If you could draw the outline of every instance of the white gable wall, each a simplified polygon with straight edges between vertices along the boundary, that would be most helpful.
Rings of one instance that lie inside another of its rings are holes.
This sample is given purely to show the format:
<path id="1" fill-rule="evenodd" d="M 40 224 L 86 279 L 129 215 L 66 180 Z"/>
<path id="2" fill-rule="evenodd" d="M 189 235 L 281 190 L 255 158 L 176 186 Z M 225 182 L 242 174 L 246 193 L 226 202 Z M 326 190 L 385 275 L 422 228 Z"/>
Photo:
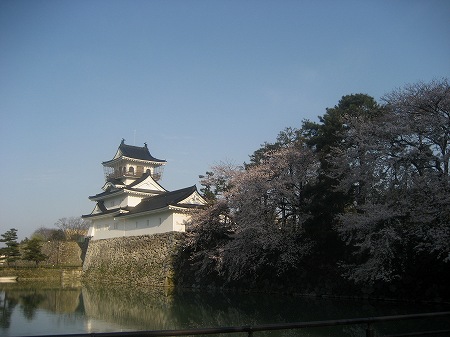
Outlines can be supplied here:
<path id="1" fill-rule="evenodd" d="M 179 204 L 193 204 L 202 205 L 206 205 L 207 202 L 206 201 L 196 190 L 195 192 L 185 199 L 179 202 Z"/>
<path id="2" fill-rule="evenodd" d="M 143 189 L 153 191 L 165 191 L 165 189 L 160 185 L 150 176 L 148 176 L 145 180 L 134 186 L 134 188 L 141 189 Z"/>
<path id="3" fill-rule="evenodd" d="M 128 195 L 127 196 L 124 201 L 124 203 L 122 207 L 131 206 L 129 207 L 134 207 L 141 202 L 143 197 L 142 196 Z"/>

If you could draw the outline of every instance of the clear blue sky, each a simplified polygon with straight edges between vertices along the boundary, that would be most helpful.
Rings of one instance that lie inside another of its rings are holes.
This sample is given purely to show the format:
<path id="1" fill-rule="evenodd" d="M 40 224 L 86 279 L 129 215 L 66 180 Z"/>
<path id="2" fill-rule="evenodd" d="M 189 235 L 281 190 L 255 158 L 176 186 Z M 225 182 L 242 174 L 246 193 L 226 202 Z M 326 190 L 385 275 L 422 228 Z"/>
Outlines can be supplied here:
<path id="1" fill-rule="evenodd" d="M 53 228 L 59 218 L 91 213 L 94 205 L 87 197 L 100 192 L 104 181 L 101 162 L 112 158 L 122 138 L 129 144 L 142 146 L 146 141 L 153 156 L 168 161 L 161 184 L 171 191 L 198 183 L 198 176 L 222 160 L 241 164 L 265 141 L 274 141 L 278 133 L 286 127 L 300 127 L 302 119 L 316 119 L 348 93 L 367 93 L 378 100 L 382 95 L 405 84 L 450 76 L 450 0 L 397 1 L 308 1 L 196 0 L 176 1 L 54 0 L 44 1 L 0 0 L 0 137 L 1 145 L 0 234 L 15 226 L 21 239 L 42 226 Z"/>

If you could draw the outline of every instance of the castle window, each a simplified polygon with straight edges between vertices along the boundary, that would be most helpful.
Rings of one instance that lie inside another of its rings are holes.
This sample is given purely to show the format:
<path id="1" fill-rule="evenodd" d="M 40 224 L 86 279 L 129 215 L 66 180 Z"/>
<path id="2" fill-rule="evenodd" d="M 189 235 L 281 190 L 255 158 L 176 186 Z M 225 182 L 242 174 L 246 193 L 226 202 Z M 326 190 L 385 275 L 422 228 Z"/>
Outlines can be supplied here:
<path id="1" fill-rule="evenodd" d="M 134 174 L 134 167 L 130 166 L 129 168 L 129 172 L 130 174 Z"/>
<path id="2" fill-rule="evenodd" d="M 147 227 L 150 227 L 150 220 L 148 219 L 147 218 L 146 223 Z"/>

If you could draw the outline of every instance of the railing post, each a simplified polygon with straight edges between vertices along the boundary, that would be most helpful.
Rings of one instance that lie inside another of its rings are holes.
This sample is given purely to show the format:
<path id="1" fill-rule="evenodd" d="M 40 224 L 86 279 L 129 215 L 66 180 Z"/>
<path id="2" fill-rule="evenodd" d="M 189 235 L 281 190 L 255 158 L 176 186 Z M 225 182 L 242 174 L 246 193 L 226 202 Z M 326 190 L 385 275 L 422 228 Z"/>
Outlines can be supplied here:
<path id="1" fill-rule="evenodd" d="M 374 331 L 373 327 L 371 323 L 368 323 L 366 330 L 366 337 L 376 337 L 375 334 L 375 329 Z"/>
<path id="2" fill-rule="evenodd" d="M 253 333 L 251 325 L 249 328 L 248 326 L 248 337 L 253 337 Z"/>

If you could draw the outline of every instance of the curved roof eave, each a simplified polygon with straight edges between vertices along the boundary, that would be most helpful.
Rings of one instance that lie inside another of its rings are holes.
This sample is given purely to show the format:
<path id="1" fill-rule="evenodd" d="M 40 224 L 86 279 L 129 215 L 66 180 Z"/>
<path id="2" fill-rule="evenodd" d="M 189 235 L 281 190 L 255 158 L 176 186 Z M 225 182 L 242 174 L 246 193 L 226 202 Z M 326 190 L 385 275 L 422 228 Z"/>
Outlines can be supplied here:
<path id="1" fill-rule="evenodd" d="M 150 197 L 154 195 L 158 195 L 165 192 L 163 192 L 154 190 L 132 189 L 125 188 L 121 188 L 121 189 L 109 192 L 103 192 L 93 196 L 89 196 L 88 198 L 93 201 L 102 200 L 120 195 L 121 194 L 134 194 L 132 193 L 146 197 Z"/>
<path id="2" fill-rule="evenodd" d="M 124 158 L 132 160 L 138 160 L 147 162 L 151 162 L 162 165 L 166 163 L 166 160 L 157 159 L 151 155 L 147 146 L 147 143 L 144 143 L 144 146 L 142 147 L 130 145 L 125 144 L 125 140 L 123 138 L 115 155 L 112 160 L 106 161 L 101 164 L 109 164 L 120 158 Z"/>
<path id="3" fill-rule="evenodd" d="M 123 218 L 128 217 L 126 218 L 131 218 L 138 217 L 150 214 L 155 214 L 167 211 L 168 210 L 172 210 L 176 212 L 187 212 L 191 211 L 196 208 L 200 207 L 202 206 L 196 205 L 167 205 L 160 208 L 155 209 L 145 210 L 138 212 L 134 213 L 132 209 L 130 212 L 117 215 L 117 217 Z"/>
<path id="4" fill-rule="evenodd" d="M 112 159 L 111 160 L 102 162 L 102 165 L 113 164 L 111 163 L 117 162 L 121 160 L 126 159 L 132 161 L 147 163 L 151 163 L 160 165 L 164 165 L 168 162 L 165 160 L 160 160 L 155 158 L 151 160 L 135 158 L 124 156 L 120 156 L 120 157 Z"/>

